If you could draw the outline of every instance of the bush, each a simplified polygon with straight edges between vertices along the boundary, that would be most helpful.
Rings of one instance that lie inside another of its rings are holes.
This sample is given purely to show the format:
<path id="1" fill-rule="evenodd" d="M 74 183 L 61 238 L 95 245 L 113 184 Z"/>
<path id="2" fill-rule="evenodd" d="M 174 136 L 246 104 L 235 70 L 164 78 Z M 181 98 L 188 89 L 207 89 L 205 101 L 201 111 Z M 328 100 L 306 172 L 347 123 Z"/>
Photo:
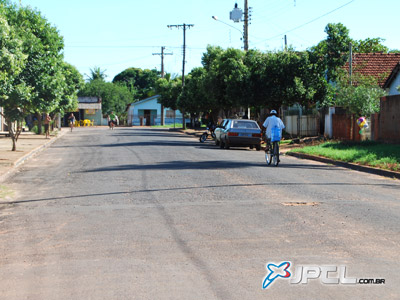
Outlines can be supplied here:
<path id="1" fill-rule="evenodd" d="M 30 131 L 35 133 L 38 134 L 38 126 L 36 125 L 34 125 L 31 129 Z"/>

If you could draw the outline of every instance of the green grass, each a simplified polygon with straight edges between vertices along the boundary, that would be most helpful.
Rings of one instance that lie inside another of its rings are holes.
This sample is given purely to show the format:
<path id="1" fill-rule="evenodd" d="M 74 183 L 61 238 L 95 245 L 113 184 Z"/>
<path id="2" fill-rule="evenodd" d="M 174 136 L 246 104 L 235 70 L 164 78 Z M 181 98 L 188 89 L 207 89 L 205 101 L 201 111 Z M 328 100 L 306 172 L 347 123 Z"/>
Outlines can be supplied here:
<path id="1" fill-rule="evenodd" d="M 154 128 L 174 128 L 174 124 L 170 124 L 166 125 L 156 125 L 150 127 Z M 182 123 L 175 123 L 175 128 L 182 128 Z"/>
<path id="2" fill-rule="evenodd" d="M 282 141 L 281 139 L 280 144 L 290 144 L 292 140 L 290 139 L 285 140 L 287 139 L 283 140 Z"/>
<path id="3" fill-rule="evenodd" d="M 354 143 L 346 142 L 329 142 L 314 146 L 309 146 L 302 148 L 293 149 L 292 151 L 313 155 L 321 156 L 337 160 L 365 165 L 396 171 L 400 171 L 400 145 L 376 143 L 378 142 L 365 141 L 365 142 Z"/>

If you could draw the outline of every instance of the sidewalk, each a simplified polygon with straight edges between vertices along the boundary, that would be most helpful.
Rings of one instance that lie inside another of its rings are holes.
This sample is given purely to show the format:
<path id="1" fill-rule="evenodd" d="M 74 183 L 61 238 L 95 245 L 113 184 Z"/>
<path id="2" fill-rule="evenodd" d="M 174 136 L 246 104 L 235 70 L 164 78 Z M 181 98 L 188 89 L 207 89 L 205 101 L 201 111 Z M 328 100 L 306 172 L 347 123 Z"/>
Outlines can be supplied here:
<path id="1" fill-rule="evenodd" d="M 29 132 L 22 132 L 17 142 L 17 151 L 11 151 L 12 147 L 12 140 L 4 135 L 0 135 L 0 183 L 16 170 L 16 167 L 22 164 L 26 160 L 38 153 L 50 145 L 59 138 L 68 132 L 69 132 L 69 128 L 64 128 L 60 131 L 53 132 L 50 139 L 46 139 L 44 135 L 37 135 L 33 133 Z"/>

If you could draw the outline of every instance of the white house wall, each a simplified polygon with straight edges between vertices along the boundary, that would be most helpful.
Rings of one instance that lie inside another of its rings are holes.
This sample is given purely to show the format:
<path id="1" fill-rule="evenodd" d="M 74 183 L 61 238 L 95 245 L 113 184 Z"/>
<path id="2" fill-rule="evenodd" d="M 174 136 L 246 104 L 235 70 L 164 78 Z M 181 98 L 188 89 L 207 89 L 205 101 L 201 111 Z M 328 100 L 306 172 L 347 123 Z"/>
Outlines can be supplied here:
<path id="1" fill-rule="evenodd" d="M 392 83 L 389 90 L 389 95 L 396 95 L 400 94 L 400 93 L 397 89 L 400 85 L 400 72 L 399 72 L 396 77 L 394 81 Z"/>
<path id="2" fill-rule="evenodd" d="M 140 126 L 141 122 L 139 112 L 140 111 L 148 110 L 153 111 L 157 111 L 156 116 L 154 119 L 154 125 L 161 125 L 161 104 L 157 103 L 157 98 L 150 99 L 146 101 L 146 99 L 136 103 L 132 103 L 129 108 L 128 113 L 128 125 L 133 126 Z M 164 116 L 165 124 L 174 124 L 174 117 L 167 118 L 167 111 L 171 109 L 168 108 L 164 108 Z M 176 109 L 176 114 L 175 123 L 182 123 L 182 115 L 180 111 Z M 144 120 L 142 124 L 145 124 Z"/>

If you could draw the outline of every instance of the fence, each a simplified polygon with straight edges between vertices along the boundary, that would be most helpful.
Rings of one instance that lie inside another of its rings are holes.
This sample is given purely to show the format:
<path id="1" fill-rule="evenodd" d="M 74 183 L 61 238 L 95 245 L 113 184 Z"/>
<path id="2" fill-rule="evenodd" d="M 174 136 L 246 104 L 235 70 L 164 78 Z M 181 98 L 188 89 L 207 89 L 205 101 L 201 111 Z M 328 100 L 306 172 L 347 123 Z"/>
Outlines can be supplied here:
<path id="1" fill-rule="evenodd" d="M 319 116 L 315 113 L 303 115 L 301 110 L 291 110 L 287 110 L 283 111 L 284 120 L 283 120 L 286 128 L 285 129 L 286 132 L 293 136 L 315 136 L 319 135 Z"/>

